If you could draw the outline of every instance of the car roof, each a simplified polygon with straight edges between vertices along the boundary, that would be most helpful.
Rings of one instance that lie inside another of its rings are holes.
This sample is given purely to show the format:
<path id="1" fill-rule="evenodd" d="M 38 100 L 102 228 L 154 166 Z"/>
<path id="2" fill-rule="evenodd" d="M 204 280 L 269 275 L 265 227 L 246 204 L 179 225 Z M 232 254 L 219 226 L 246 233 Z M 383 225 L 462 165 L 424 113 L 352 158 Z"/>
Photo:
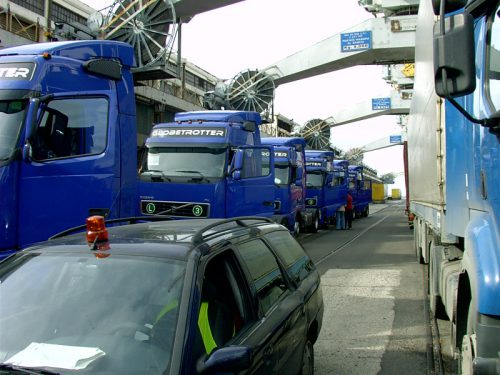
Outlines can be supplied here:
<path id="1" fill-rule="evenodd" d="M 253 236 L 264 231 L 286 229 L 267 218 L 259 217 L 242 217 L 227 219 L 199 219 L 169 220 L 159 221 L 153 216 L 151 222 L 141 222 L 136 224 L 112 226 L 107 225 L 109 236 L 109 254 L 139 255 L 172 258 L 186 260 L 191 252 L 202 244 L 206 243 L 212 245 L 222 240 L 245 236 Z M 40 243 L 25 250 L 28 251 L 61 253 L 62 252 L 91 252 L 84 231 L 70 235 L 56 235 L 53 239 Z M 130 219 L 110 220 L 111 224 Z M 149 220 L 148 216 L 134 219 Z M 83 227 L 78 227 L 73 230 L 84 229 Z"/>

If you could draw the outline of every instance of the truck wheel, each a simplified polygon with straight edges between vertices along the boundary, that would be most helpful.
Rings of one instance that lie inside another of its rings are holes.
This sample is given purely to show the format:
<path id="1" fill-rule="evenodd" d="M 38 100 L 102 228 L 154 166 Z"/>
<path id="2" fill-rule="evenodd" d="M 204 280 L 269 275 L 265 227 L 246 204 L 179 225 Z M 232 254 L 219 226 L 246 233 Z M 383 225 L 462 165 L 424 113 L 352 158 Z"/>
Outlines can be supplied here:
<path id="1" fill-rule="evenodd" d="M 369 215 L 369 208 L 368 205 L 364 211 L 363 215 L 364 217 L 368 217 Z"/>
<path id="2" fill-rule="evenodd" d="M 304 349 L 302 361 L 302 368 L 300 374 L 301 375 L 313 375 L 314 373 L 314 350 L 312 342 L 308 339 L 304 347 Z"/>
<path id="3" fill-rule="evenodd" d="M 319 217 L 317 213 L 314 216 L 313 221 L 310 227 L 311 232 L 316 234 L 319 228 Z"/>
<path id="4" fill-rule="evenodd" d="M 296 217 L 294 221 L 293 232 L 293 236 L 298 237 L 301 231 L 301 225 L 300 218 L 298 217 Z"/>
<path id="5" fill-rule="evenodd" d="M 476 358 L 476 336 L 474 324 L 474 318 L 475 314 L 473 301 L 471 300 L 468 311 L 467 326 L 467 331 L 463 338 L 462 343 L 460 355 L 459 366 L 459 374 L 464 375 L 473 375 L 473 363 Z"/>
<path id="6" fill-rule="evenodd" d="M 435 269 L 435 261 L 431 255 L 430 260 L 428 273 L 429 271 L 429 305 L 431 312 L 432 316 L 438 319 L 447 319 L 447 314 L 444 305 L 440 296 L 434 291 L 435 280 L 437 276 Z"/>

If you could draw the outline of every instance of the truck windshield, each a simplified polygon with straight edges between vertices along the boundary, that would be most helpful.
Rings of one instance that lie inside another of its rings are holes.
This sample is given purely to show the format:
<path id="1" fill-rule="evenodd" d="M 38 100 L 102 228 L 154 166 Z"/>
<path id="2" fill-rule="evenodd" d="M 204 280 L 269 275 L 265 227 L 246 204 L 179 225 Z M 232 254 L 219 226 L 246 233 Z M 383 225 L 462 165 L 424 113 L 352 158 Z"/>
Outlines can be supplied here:
<path id="1" fill-rule="evenodd" d="M 291 169 L 287 166 L 275 166 L 275 184 L 280 185 L 287 185 L 291 182 L 289 177 L 290 175 L 289 171 Z"/>
<path id="2" fill-rule="evenodd" d="M 318 173 L 311 172 L 307 173 L 307 187 L 320 188 L 323 186 L 323 175 L 322 173 Z"/>
<path id="3" fill-rule="evenodd" d="M 193 147 L 153 147 L 148 149 L 146 164 L 141 173 L 152 171 L 160 172 L 166 177 L 221 178 L 223 178 L 226 164 L 226 153 L 227 149 L 223 148 Z"/>
<path id="4" fill-rule="evenodd" d="M 18 139 L 24 116 L 25 109 L 27 104 L 27 100 L 4 100 L 0 102 L 0 160 L 6 160 L 11 156 L 16 147 L 16 143 Z"/>
<path id="5" fill-rule="evenodd" d="M 0 343 L 0 363 L 10 363 L 21 366 L 43 368 L 63 374 L 88 373 L 111 374 L 139 373 L 160 374 L 167 372 L 172 352 L 178 314 L 184 284 L 185 262 L 173 259 L 133 256 L 124 256 L 116 254 L 106 258 L 100 258 L 91 254 L 69 249 L 67 253 L 19 254 L 3 263 L 0 272 L 0 330 L 2 336 Z"/>

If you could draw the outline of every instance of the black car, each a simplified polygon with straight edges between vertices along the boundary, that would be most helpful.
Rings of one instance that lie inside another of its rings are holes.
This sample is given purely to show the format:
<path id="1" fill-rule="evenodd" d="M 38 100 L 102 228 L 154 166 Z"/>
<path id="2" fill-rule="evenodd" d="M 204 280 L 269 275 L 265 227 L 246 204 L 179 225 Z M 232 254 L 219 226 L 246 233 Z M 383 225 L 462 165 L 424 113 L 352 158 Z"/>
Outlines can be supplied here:
<path id="1" fill-rule="evenodd" d="M 104 228 L 102 217 L 91 217 L 86 235 L 79 233 L 48 241 L 15 254 L 0 263 L 0 373 L 25 373 L 34 369 L 39 373 L 146 374 L 236 373 L 243 374 L 311 374 L 314 370 L 313 345 L 317 339 L 322 325 L 323 303 L 319 275 L 312 261 L 286 228 L 265 218 L 203 219 L 168 221 L 155 221 Z"/>

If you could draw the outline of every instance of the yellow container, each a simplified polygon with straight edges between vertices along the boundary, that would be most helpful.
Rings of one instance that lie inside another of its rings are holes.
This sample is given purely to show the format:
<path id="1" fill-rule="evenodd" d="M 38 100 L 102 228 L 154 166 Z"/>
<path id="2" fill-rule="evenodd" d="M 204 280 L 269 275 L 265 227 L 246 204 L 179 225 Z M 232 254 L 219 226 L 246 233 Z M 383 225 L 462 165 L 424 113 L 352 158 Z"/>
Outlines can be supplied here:
<path id="1" fill-rule="evenodd" d="M 373 203 L 381 203 L 385 202 L 385 185 L 381 183 L 378 183 L 372 182 L 372 199 Z"/>
<path id="2" fill-rule="evenodd" d="M 391 196 L 393 200 L 400 200 L 401 198 L 401 189 L 392 189 L 392 191 Z"/>

